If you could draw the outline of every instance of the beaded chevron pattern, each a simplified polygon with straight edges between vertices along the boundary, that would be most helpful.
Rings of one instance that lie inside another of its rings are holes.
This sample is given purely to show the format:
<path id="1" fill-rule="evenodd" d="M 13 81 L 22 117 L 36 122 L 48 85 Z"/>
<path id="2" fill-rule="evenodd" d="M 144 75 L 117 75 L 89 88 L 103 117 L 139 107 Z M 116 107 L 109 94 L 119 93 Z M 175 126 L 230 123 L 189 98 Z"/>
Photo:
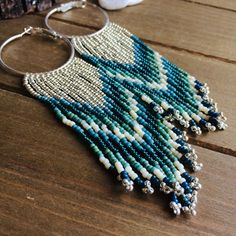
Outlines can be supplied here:
<path id="1" fill-rule="evenodd" d="M 197 193 L 201 186 L 197 178 L 190 175 L 185 167 L 195 171 L 201 169 L 201 164 L 197 163 L 197 156 L 191 146 L 186 143 L 187 139 L 186 133 L 178 129 L 159 113 L 159 105 L 143 90 L 131 84 L 142 84 L 130 78 L 126 79 L 119 74 L 115 74 L 111 67 L 96 67 L 76 57 L 71 63 L 61 68 L 47 73 L 27 73 L 24 78 L 24 85 L 29 92 L 40 101 L 48 105 L 54 112 L 59 120 L 77 133 L 81 141 L 85 142 L 94 153 L 97 158 L 113 175 L 117 176 L 127 191 L 132 191 L 135 186 L 145 193 L 150 195 L 156 190 L 160 190 L 169 196 L 170 206 L 178 216 L 181 212 L 196 214 Z"/>
<path id="2" fill-rule="evenodd" d="M 139 91 L 146 95 L 145 102 L 150 104 L 154 103 L 158 105 L 154 108 L 168 120 L 176 120 L 182 125 L 198 135 L 202 134 L 202 130 L 214 131 L 217 129 L 224 129 L 228 126 L 225 123 L 226 118 L 224 117 L 222 112 L 218 112 L 216 103 L 208 97 L 209 91 L 207 85 L 202 83 L 181 69 L 153 50 L 138 38 L 123 28 L 113 23 L 109 23 L 99 34 L 84 36 L 73 36 L 72 42 L 79 53 L 86 60 L 99 68 L 104 66 L 110 73 L 110 77 L 115 76 L 120 78 L 123 82 L 124 87 L 130 89 L 135 93 Z"/>

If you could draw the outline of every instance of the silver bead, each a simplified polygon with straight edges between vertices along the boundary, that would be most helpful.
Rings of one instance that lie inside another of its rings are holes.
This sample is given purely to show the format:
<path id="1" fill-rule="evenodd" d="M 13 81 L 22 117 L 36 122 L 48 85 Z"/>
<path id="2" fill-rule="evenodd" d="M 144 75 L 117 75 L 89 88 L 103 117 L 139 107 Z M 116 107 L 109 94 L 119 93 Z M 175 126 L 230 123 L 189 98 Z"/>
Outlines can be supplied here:
<path id="1" fill-rule="evenodd" d="M 172 203 L 171 201 L 169 205 L 172 210 L 173 208 L 173 213 L 176 215 L 180 215 L 181 213 L 181 205 L 180 204 L 176 204 L 176 203 L 172 201 Z"/>
<path id="2" fill-rule="evenodd" d="M 194 189 L 196 190 L 200 190 L 202 187 L 203 186 L 199 183 L 199 179 L 196 177 L 194 177 L 194 178 L 190 183 L 189 185 Z M 197 192 L 193 192 L 195 193 L 191 195 L 195 196 L 193 197 L 197 196 Z"/>
<path id="3" fill-rule="evenodd" d="M 174 191 L 173 190 L 171 187 L 167 186 L 165 182 L 161 182 L 160 186 L 160 190 L 164 192 L 166 194 L 168 194 Z"/>
<path id="4" fill-rule="evenodd" d="M 164 111 L 162 107 L 158 105 L 155 105 L 153 109 L 154 111 L 160 113 L 161 115 Z"/>
<path id="5" fill-rule="evenodd" d="M 125 188 L 125 190 L 131 192 L 129 191 L 133 191 L 133 181 L 127 179 L 123 179 L 122 182 L 122 184 Z"/>
<path id="6" fill-rule="evenodd" d="M 154 189 L 152 188 L 151 183 L 149 180 L 146 180 L 144 183 L 145 187 L 141 189 L 143 190 L 142 191 L 146 194 L 153 194 L 154 193 Z"/>
<path id="7" fill-rule="evenodd" d="M 229 126 L 227 124 L 222 121 L 219 121 L 217 125 L 217 126 L 220 130 L 224 130 Z"/>
<path id="8" fill-rule="evenodd" d="M 182 185 L 179 184 L 179 182 L 175 182 L 174 184 L 173 182 L 173 187 L 175 192 L 177 196 L 183 195 L 184 193 L 184 188 L 180 186 Z"/>
<path id="9" fill-rule="evenodd" d="M 195 161 L 193 161 L 192 164 L 193 171 L 195 171 L 196 172 L 201 170 L 203 166 L 203 164 L 202 163 L 198 163 Z"/>
<path id="10" fill-rule="evenodd" d="M 209 131 L 215 131 L 216 129 L 216 127 L 212 125 L 210 124 L 212 123 L 208 123 L 207 122 L 206 127 Z"/>

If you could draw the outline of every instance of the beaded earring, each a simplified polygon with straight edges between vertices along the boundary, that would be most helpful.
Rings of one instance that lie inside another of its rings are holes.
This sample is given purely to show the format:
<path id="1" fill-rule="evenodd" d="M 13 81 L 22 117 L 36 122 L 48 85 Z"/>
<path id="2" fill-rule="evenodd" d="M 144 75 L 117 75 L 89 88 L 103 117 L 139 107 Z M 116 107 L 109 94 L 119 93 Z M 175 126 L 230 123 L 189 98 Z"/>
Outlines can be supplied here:
<path id="1" fill-rule="evenodd" d="M 142 100 L 151 106 L 155 103 L 154 109 L 160 113 L 162 117 L 170 121 L 174 120 L 178 121 L 181 125 L 198 135 L 202 134 L 202 130 L 215 131 L 218 127 L 221 131 L 227 127 L 225 123 L 226 119 L 222 112 L 218 112 L 217 104 L 208 96 L 209 90 L 207 84 L 202 83 L 186 72 L 172 63 L 164 57 L 144 43 L 139 38 L 120 26 L 110 22 L 107 15 L 103 10 L 99 8 L 105 16 L 106 23 L 103 28 L 94 34 L 82 36 L 65 36 L 71 39 L 73 45 L 82 58 L 97 67 L 105 69 L 109 72 L 110 77 L 119 77 L 122 81 L 123 87 L 131 89 L 134 93 L 141 92 L 143 95 Z M 64 12 L 73 8 L 77 8 L 81 7 L 81 2 L 69 2 L 49 12 L 45 19 L 46 26 L 52 30 L 48 23 L 49 17 L 55 12 Z M 82 8 L 86 7 L 86 0 L 83 0 Z"/>
<path id="2" fill-rule="evenodd" d="M 22 33 L 6 40 L 0 47 L 0 65 L 6 70 L 20 76 L 24 76 L 23 83 L 28 92 L 35 98 L 49 106 L 51 110 L 55 113 L 57 118 L 76 132 L 81 140 L 85 142 L 105 168 L 118 178 L 127 191 L 132 191 L 135 186 L 148 195 L 158 189 L 168 195 L 170 200 L 169 204 L 175 214 L 178 215 L 182 212 L 196 215 L 197 192 L 202 187 L 197 178 L 190 175 L 184 167 L 191 168 L 195 171 L 201 169 L 201 164 L 197 164 L 195 151 L 186 142 L 187 138 L 185 132 L 181 131 L 160 115 L 157 104 L 141 90 L 131 84 L 139 83 L 130 79 L 126 85 L 123 77 L 116 73 L 109 67 L 97 67 L 79 58 L 74 58 L 74 50 L 69 40 L 51 31 L 45 29 L 29 27 Z M 4 47 L 14 40 L 30 34 L 38 34 L 64 40 L 68 45 L 71 51 L 71 55 L 68 61 L 59 68 L 48 72 L 38 73 L 25 73 L 11 68 L 2 60 L 2 52 Z"/>

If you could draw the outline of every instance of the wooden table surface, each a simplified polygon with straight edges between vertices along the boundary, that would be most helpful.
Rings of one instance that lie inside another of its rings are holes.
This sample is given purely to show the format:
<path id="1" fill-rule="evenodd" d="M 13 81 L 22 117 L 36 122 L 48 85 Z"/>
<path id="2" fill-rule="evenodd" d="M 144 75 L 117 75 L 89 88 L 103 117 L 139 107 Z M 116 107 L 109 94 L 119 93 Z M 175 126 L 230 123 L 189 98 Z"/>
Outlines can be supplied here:
<path id="1" fill-rule="evenodd" d="M 145 0 L 142 4 L 119 11 L 109 13 L 111 20 L 125 27 L 172 61 L 209 85 L 213 97 L 228 118 L 229 127 L 225 132 L 208 133 L 196 138 L 190 135 L 190 142 L 196 149 L 200 160 L 204 165 L 203 170 L 197 174 L 203 186 L 199 194 L 198 213 L 196 217 L 174 217 L 169 209 L 167 199 L 161 194 L 147 196 L 135 191 L 129 194 L 124 193 L 120 184 L 113 180 L 94 158 L 88 149 L 78 142 L 76 135 L 59 123 L 44 105 L 31 98 L 22 86 L 21 78 L 10 75 L 0 69 L 0 122 L 1 126 L 0 133 L 0 235 L 130 235 L 216 235 L 225 236 L 236 235 L 236 176 L 235 172 L 236 142 L 236 28 L 236 0 Z M 16 68 L 29 71 L 45 71 L 55 68 L 64 62 L 68 56 L 64 46 L 41 38 L 24 37 L 23 39 L 14 43 L 4 51 L 4 59 Z M 70 34 L 83 34 L 96 30 L 102 22 L 97 13 L 88 9 L 83 11 L 77 10 L 54 16 L 50 23 L 59 31 Z M 45 12 L 34 15 L 30 15 L 17 19 L 0 22 L 0 41 L 20 31 L 27 25 L 42 26 Z"/>

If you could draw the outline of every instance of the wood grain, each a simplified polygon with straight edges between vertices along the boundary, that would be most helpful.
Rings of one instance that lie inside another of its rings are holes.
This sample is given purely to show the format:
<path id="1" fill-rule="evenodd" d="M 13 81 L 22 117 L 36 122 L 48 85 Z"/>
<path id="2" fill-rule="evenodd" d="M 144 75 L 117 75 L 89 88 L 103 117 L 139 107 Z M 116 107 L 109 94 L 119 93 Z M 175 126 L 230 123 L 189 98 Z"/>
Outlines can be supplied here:
<path id="1" fill-rule="evenodd" d="M 70 130 L 58 122 L 45 106 L 34 100 L 11 92 L 2 91 L 0 102 L 0 121 L 2 125 L 1 133 L 0 150 L 2 154 L 0 169 L 0 220 L 4 226 L 2 231 L 16 235 L 28 235 L 32 232 L 39 232 L 35 235 L 160 235 L 235 235 L 235 207 L 234 203 L 236 199 L 235 163 L 233 157 L 196 147 L 201 160 L 204 164 L 204 170 L 198 174 L 204 187 L 199 196 L 198 216 L 194 218 L 179 217 L 175 219 L 168 210 L 167 202 L 161 193 L 147 197 L 137 191 L 125 195 L 118 183 L 109 176 L 94 159 L 92 154 L 79 142 Z M 226 180 L 231 181 L 229 186 Z"/>
<path id="2" fill-rule="evenodd" d="M 201 4 L 206 6 L 210 6 L 220 8 L 226 10 L 236 11 L 236 4 L 235 0 L 228 0 L 224 1 L 220 0 L 184 0 L 182 1 L 187 1 L 189 2 Z"/>

